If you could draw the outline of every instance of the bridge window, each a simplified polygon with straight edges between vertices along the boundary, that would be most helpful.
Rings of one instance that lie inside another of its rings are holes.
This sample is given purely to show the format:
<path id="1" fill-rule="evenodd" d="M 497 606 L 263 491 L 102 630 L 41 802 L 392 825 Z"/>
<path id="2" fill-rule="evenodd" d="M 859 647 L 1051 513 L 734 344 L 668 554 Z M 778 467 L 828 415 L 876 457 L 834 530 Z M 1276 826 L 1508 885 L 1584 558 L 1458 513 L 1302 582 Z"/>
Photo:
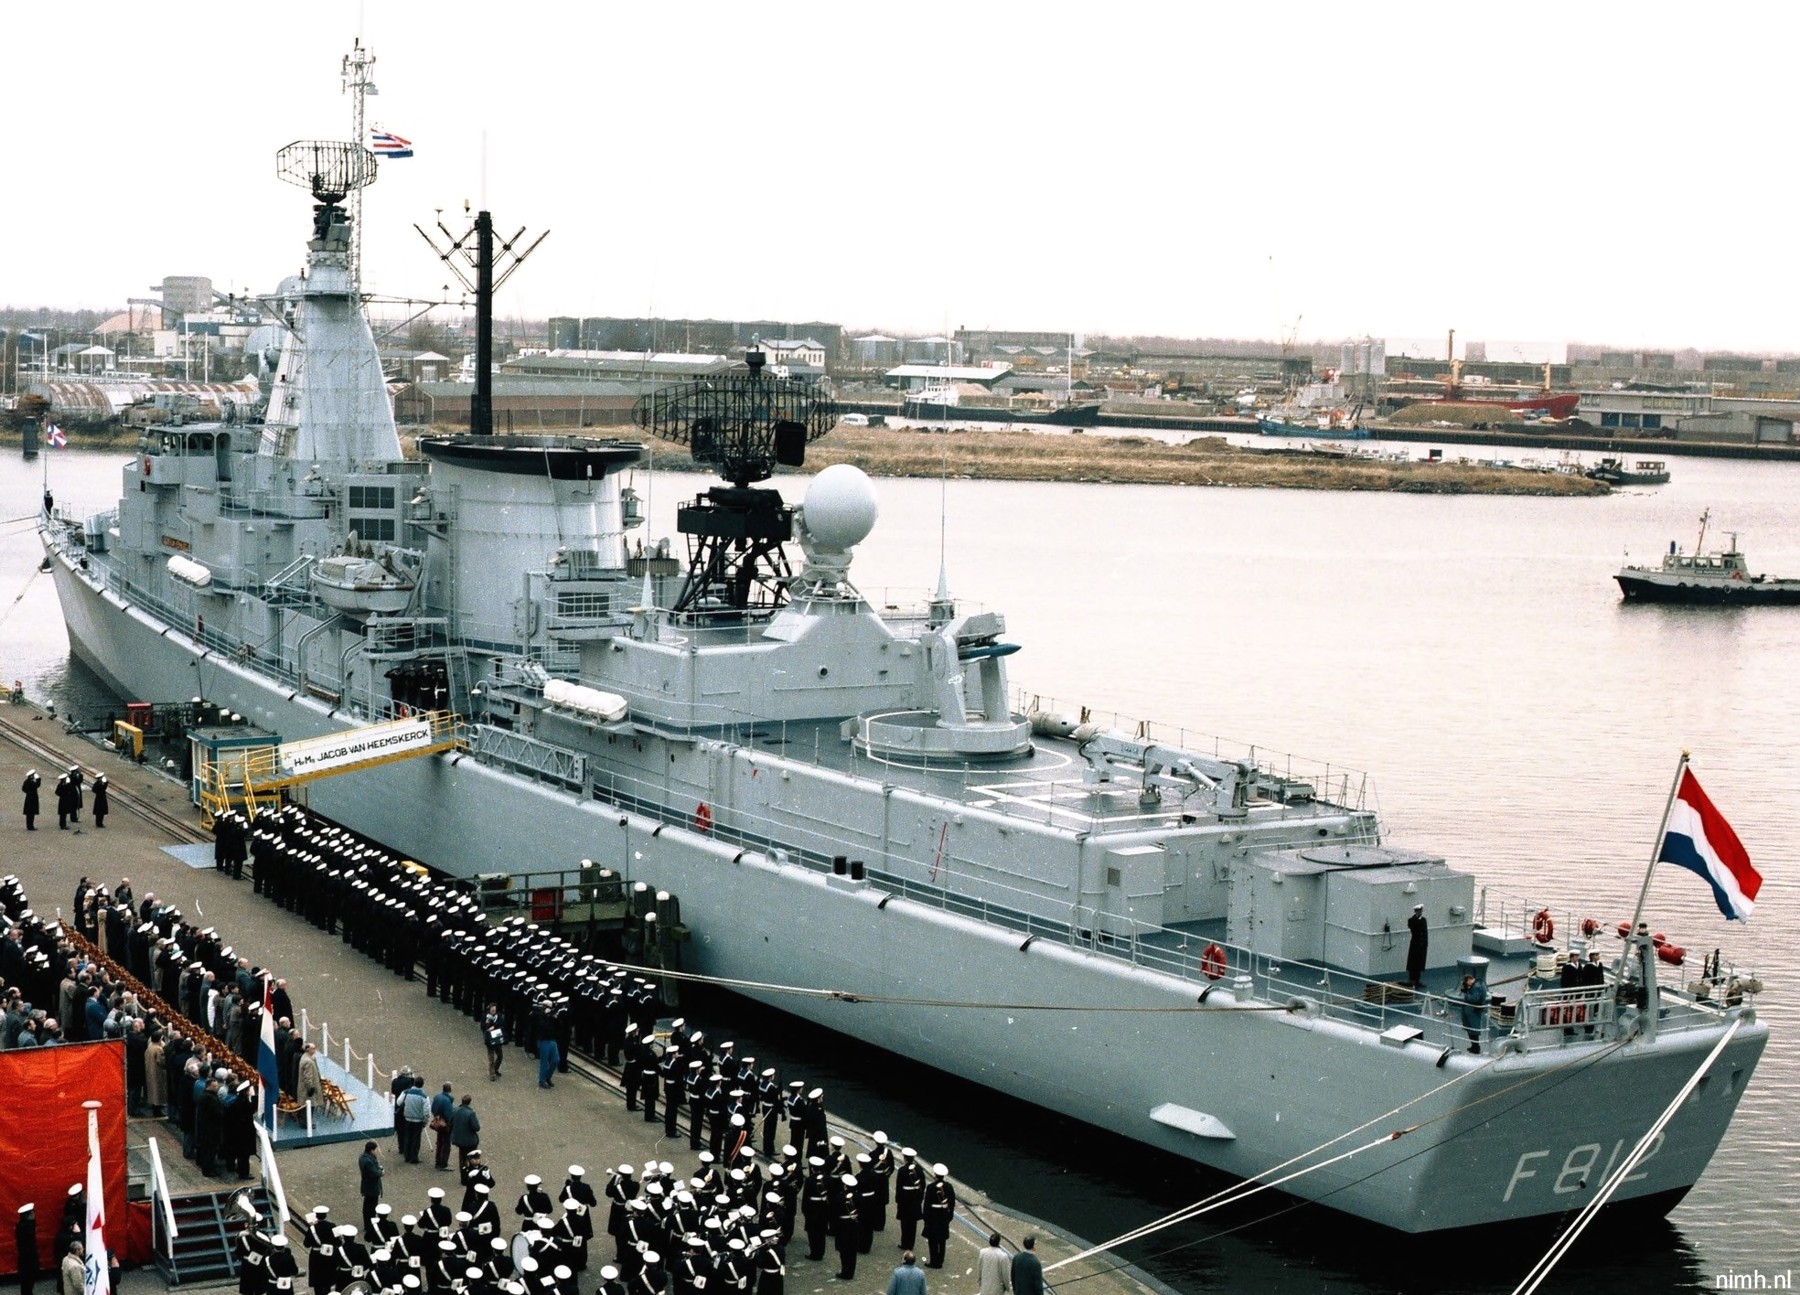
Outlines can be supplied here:
<path id="1" fill-rule="evenodd" d="M 556 598 L 556 615 L 565 618 L 594 618 L 608 616 L 611 610 L 611 595 L 604 591 L 558 591 Z"/>

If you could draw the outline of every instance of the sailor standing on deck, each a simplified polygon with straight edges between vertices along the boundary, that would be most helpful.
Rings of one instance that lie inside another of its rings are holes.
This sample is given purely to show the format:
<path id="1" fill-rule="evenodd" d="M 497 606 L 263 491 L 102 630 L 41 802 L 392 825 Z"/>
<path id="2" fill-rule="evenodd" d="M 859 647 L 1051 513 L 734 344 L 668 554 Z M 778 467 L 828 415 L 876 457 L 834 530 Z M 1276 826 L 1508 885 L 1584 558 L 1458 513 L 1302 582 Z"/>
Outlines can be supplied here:
<path id="1" fill-rule="evenodd" d="M 1462 1005 L 1460 1009 L 1463 1025 L 1470 1039 L 1469 1052 L 1475 1054 L 1481 1053 L 1480 1039 L 1484 1026 L 1488 996 L 1485 986 L 1478 983 L 1472 974 L 1464 974 L 1458 998 Z"/>
<path id="2" fill-rule="evenodd" d="M 1422 976 L 1426 965 L 1429 935 L 1423 904 L 1415 904 L 1412 913 L 1407 922 L 1409 933 L 1409 942 L 1406 967 L 1408 985 L 1415 990 L 1422 988 Z"/>
<path id="3" fill-rule="evenodd" d="M 41 811 L 39 790 L 41 786 L 42 778 L 35 769 L 28 771 L 21 785 L 21 791 L 23 799 L 22 814 L 25 819 L 27 830 L 35 831 L 35 819 Z"/>

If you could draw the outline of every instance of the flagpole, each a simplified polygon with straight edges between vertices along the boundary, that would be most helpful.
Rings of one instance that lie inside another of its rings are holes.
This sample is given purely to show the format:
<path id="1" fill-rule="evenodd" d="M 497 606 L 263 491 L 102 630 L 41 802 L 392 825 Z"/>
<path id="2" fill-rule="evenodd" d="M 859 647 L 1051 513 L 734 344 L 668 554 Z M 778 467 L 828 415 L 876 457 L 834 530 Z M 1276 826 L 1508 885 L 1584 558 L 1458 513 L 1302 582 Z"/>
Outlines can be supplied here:
<path id="1" fill-rule="evenodd" d="M 1626 934 L 1626 950 L 1629 951 L 1631 939 L 1635 936 L 1644 911 L 1655 867 L 1659 859 L 1673 805 L 1679 790 L 1682 777 L 1687 768 L 1691 753 L 1684 749 L 1681 753 L 1658 829 L 1654 837 L 1649 864 L 1631 921 Z M 1615 973 L 1622 971 L 1626 953 L 1622 953 Z"/>
<path id="2" fill-rule="evenodd" d="M 84 1295 L 110 1295 L 110 1256 L 106 1238 L 106 1213 L 98 1125 L 98 1113 L 102 1105 L 97 1099 L 82 1103 L 87 1113 L 89 1163 L 86 1184 L 84 1243 Z"/>

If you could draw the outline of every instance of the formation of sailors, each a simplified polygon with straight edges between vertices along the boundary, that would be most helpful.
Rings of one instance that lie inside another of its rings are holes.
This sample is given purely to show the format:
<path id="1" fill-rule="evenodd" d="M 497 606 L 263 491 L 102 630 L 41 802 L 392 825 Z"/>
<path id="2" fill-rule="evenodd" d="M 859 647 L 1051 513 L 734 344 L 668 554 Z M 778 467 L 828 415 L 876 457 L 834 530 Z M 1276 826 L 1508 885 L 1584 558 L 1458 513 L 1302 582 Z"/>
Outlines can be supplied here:
<path id="1" fill-rule="evenodd" d="M 427 992 L 477 1020 L 497 1079 L 501 1038 L 536 1055 L 540 1041 L 554 1044 L 564 1070 L 573 1046 L 618 1069 L 627 1107 L 675 1138 L 684 1118 L 696 1168 L 680 1179 L 669 1161 L 619 1166 L 604 1185 L 615 1261 L 602 1272 L 603 1293 L 718 1290 L 780 1292 L 789 1242 L 800 1231 L 813 1262 L 835 1248 L 840 1277 L 848 1281 L 894 1214 L 902 1250 L 923 1235 L 930 1265 L 940 1267 L 957 1201 L 944 1164 L 928 1166 L 878 1132 L 868 1150 L 854 1155 L 829 1129 L 823 1089 L 781 1074 L 676 1017 L 664 1039 L 656 1035 L 666 1007 L 655 982 L 521 916 L 490 923 L 478 896 L 296 806 L 260 809 L 251 821 L 225 829 L 245 832 L 257 891 L 408 977 L 423 962 Z M 517 1210 L 527 1221 L 512 1245 L 483 1229 L 478 1156 L 476 1182 L 465 1175 L 462 1221 L 437 1199 L 393 1238 L 367 1238 L 348 1247 L 353 1259 L 364 1245 L 375 1285 L 413 1278 L 424 1291 L 480 1295 L 570 1295 L 586 1264 L 589 1203 L 569 1198 L 586 1180 L 573 1170 L 560 1195 L 562 1219 L 523 1197 Z"/>

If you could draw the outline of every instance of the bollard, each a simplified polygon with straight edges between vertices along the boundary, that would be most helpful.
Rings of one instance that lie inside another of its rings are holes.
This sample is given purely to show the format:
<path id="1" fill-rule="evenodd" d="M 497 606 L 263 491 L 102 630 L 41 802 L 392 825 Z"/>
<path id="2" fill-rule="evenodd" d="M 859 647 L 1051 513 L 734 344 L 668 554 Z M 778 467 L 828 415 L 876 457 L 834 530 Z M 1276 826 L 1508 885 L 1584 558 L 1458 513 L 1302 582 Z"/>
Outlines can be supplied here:
<path id="1" fill-rule="evenodd" d="M 375 1090 L 375 1061 L 372 1051 L 367 1058 L 367 1072 L 366 1085 L 371 1091 Z"/>
<path id="2" fill-rule="evenodd" d="M 350 1040 L 346 1037 L 343 1042 L 344 1050 L 344 1060 L 343 1067 L 347 1075 L 353 1073 L 352 1068 L 352 1053 Z"/>
<path id="3" fill-rule="evenodd" d="M 313 1115 L 313 1101 L 309 1098 L 305 1105 L 305 1120 L 306 1136 L 310 1139 L 313 1135 L 314 1130 Z"/>

